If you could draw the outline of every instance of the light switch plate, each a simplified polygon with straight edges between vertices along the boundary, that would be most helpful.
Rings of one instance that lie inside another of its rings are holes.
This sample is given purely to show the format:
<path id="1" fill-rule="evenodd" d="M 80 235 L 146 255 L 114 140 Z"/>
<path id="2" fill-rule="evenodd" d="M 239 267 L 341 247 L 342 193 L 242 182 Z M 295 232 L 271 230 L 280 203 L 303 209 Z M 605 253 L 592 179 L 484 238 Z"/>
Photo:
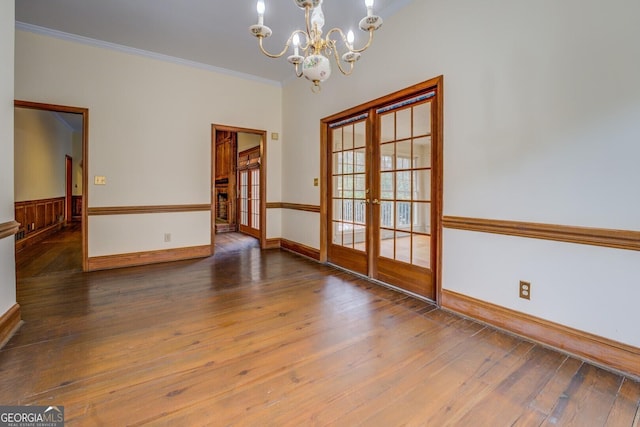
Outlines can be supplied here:
<path id="1" fill-rule="evenodd" d="M 106 185 L 106 177 L 104 176 L 94 176 L 94 185 Z"/>

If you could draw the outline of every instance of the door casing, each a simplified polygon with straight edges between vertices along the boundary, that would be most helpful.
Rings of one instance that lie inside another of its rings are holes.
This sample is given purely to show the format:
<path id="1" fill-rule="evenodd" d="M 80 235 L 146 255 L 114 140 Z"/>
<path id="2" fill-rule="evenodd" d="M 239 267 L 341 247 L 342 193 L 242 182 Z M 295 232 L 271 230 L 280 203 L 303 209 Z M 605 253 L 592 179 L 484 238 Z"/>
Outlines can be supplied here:
<path id="1" fill-rule="evenodd" d="M 267 150 L 266 143 L 267 131 L 216 124 L 211 124 L 211 173 L 210 180 L 211 202 L 211 250 L 213 255 L 215 252 L 215 214 L 216 210 L 215 183 L 215 179 L 216 173 L 215 169 L 216 161 L 216 151 L 215 147 L 216 141 L 216 131 L 222 131 L 239 132 L 246 133 L 261 135 L 260 150 L 261 167 L 260 176 L 260 235 L 259 239 L 261 248 L 265 249 L 267 244 L 266 233 L 266 186 L 267 164 Z"/>
<path id="2" fill-rule="evenodd" d="M 55 112 L 60 112 L 81 114 L 83 119 L 82 124 L 82 217 L 81 221 L 82 245 L 82 265 L 83 271 L 89 271 L 88 252 L 88 194 L 89 190 L 88 185 L 88 174 L 89 164 L 88 149 L 89 109 L 85 108 L 41 103 L 21 100 L 14 100 L 14 107 L 24 108 Z"/>

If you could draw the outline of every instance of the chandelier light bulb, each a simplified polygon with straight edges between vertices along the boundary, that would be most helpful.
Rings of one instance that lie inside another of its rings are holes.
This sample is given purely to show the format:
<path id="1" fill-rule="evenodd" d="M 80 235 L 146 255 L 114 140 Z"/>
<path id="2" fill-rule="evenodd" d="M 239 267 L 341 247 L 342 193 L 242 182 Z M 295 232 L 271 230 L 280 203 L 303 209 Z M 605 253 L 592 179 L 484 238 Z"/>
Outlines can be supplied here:
<path id="1" fill-rule="evenodd" d="M 295 33 L 293 37 L 294 53 L 295 56 L 299 55 L 299 47 L 300 41 L 299 34 L 297 33 Z"/>
<path id="2" fill-rule="evenodd" d="M 256 8 L 258 13 L 258 25 L 264 25 L 264 20 L 265 4 L 263 0 L 258 0 Z"/>
<path id="3" fill-rule="evenodd" d="M 353 45 L 355 38 L 354 34 L 352 30 L 349 30 L 347 36 L 347 41 L 349 50 L 353 50 Z"/>
<path id="4" fill-rule="evenodd" d="M 367 9 L 367 15 L 372 17 L 374 0 L 365 0 L 365 5 Z"/>

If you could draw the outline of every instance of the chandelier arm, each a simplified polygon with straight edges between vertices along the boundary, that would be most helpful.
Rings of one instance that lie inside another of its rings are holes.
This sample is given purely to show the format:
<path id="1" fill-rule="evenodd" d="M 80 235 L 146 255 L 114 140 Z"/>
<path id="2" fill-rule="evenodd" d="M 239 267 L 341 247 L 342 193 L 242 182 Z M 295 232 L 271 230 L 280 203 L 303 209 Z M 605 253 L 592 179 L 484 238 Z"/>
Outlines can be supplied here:
<path id="1" fill-rule="evenodd" d="M 283 56 L 287 51 L 290 46 L 292 36 L 288 39 L 283 50 L 278 54 L 274 54 L 267 52 L 263 46 L 263 36 L 258 36 L 259 42 L 259 46 L 262 52 L 262 53 L 271 58 L 279 58 Z"/>
<path id="2" fill-rule="evenodd" d="M 343 31 L 339 28 L 331 28 L 333 29 L 329 30 L 327 34 L 325 39 L 327 45 L 333 44 L 334 49 L 335 47 L 336 40 L 333 40 L 330 38 L 333 33 L 338 33 L 343 42 L 347 47 L 349 46 L 347 40 L 347 39 Z"/>
<path id="3" fill-rule="evenodd" d="M 372 43 L 373 39 L 373 34 L 375 30 L 376 29 L 369 29 L 369 37 L 368 41 L 365 46 L 359 49 L 351 49 L 351 51 L 357 53 L 361 53 L 368 49 Z"/>
<path id="4" fill-rule="evenodd" d="M 349 62 L 349 69 L 347 70 L 342 66 L 338 53 L 337 49 L 335 47 L 335 41 L 332 40 L 333 53 L 335 61 L 339 69 L 342 74 L 347 76 L 351 74 L 353 72 L 354 66 L 354 62 Z"/>
<path id="5" fill-rule="evenodd" d="M 305 40 L 306 41 L 304 45 L 300 44 L 298 47 L 303 51 L 306 52 L 308 48 L 309 48 L 311 44 L 311 40 L 309 34 L 304 32 L 305 31 L 297 29 L 293 32 L 290 37 L 290 41 L 291 39 L 292 41 L 295 34 L 299 34 L 303 36 Z"/>

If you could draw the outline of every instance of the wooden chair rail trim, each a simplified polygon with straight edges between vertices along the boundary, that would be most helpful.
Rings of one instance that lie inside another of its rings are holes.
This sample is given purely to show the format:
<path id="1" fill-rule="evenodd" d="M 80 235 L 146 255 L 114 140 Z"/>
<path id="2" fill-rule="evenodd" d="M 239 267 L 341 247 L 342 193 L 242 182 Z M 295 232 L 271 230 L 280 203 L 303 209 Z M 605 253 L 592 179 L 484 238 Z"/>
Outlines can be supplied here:
<path id="1" fill-rule="evenodd" d="M 280 246 L 281 248 L 312 259 L 318 261 L 320 260 L 320 250 L 295 242 L 285 239 L 280 239 Z"/>
<path id="2" fill-rule="evenodd" d="M 16 222 L 15 220 L 11 220 L 11 221 L 0 223 L 0 239 L 15 235 L 18 231 L 20 226 L 20 223 Z"/>
<path id="3" fill-rule="evenodd" d="M 183 212 L 210 211 L 212 206 L 209 204 L 194 204 L 192 205 L 162 205 L 140 206 L 127 206 L 105 207 L 90 207 L 87 212 L 89 216 L 106 215 L 144 214 L 164 213 Z"/>
<path id="4" fill-rule="evenodd" d="M 445 216 L 443 220 L 443 227 L 453 229 L 499 234 L 558 241 L 631 250 L 640 250 L 640 231 L 607 229 L 536 223 L 463 217 Z"/>
<path id="5" fill-rule="evenodd" d="M 22 324 L 20 306 L 16 303 L 6 312 L 0 316 L 0 348 L 2 348 L 17 331 Z"/>
<path id="6" fill-rule="evenodd" d="M 303 211 L 316 213 L 320 213 L 320 206 L 316 205 L 299 204 L 295 203 L 279 202 L 268 202 L 265 206 L 269 209 L 285 209 Z"/>
<path id="7" fill-rule="evenodd" d="M 59 201 L 65 201 L 65 196 L 48 198 L 39 199 L 20 201 L 18 201 L 14 203 L 15 208 L 16 207 L 20 207 L 29 205 L 40 204 L 49 203 Z"/>
<path id="8" fill-rule="evenodd" d="M 88 270 L 92 271 L 135 266 L 174 261 L 208 257 L 212 255 L 211 245 L 198 246 L 151 251 L 93 257 L 89 257 L 88 262 Z"/>
<path id="9" fill-rule="evenodd" d="M 606 368 L 613 369 L 640 379 L 640 348 L 625 344 L 516 311 L 454 292 L 447 290 L 442 290 L 442 308 L 480 321 L 548 346 L 600 365 Z"/>

